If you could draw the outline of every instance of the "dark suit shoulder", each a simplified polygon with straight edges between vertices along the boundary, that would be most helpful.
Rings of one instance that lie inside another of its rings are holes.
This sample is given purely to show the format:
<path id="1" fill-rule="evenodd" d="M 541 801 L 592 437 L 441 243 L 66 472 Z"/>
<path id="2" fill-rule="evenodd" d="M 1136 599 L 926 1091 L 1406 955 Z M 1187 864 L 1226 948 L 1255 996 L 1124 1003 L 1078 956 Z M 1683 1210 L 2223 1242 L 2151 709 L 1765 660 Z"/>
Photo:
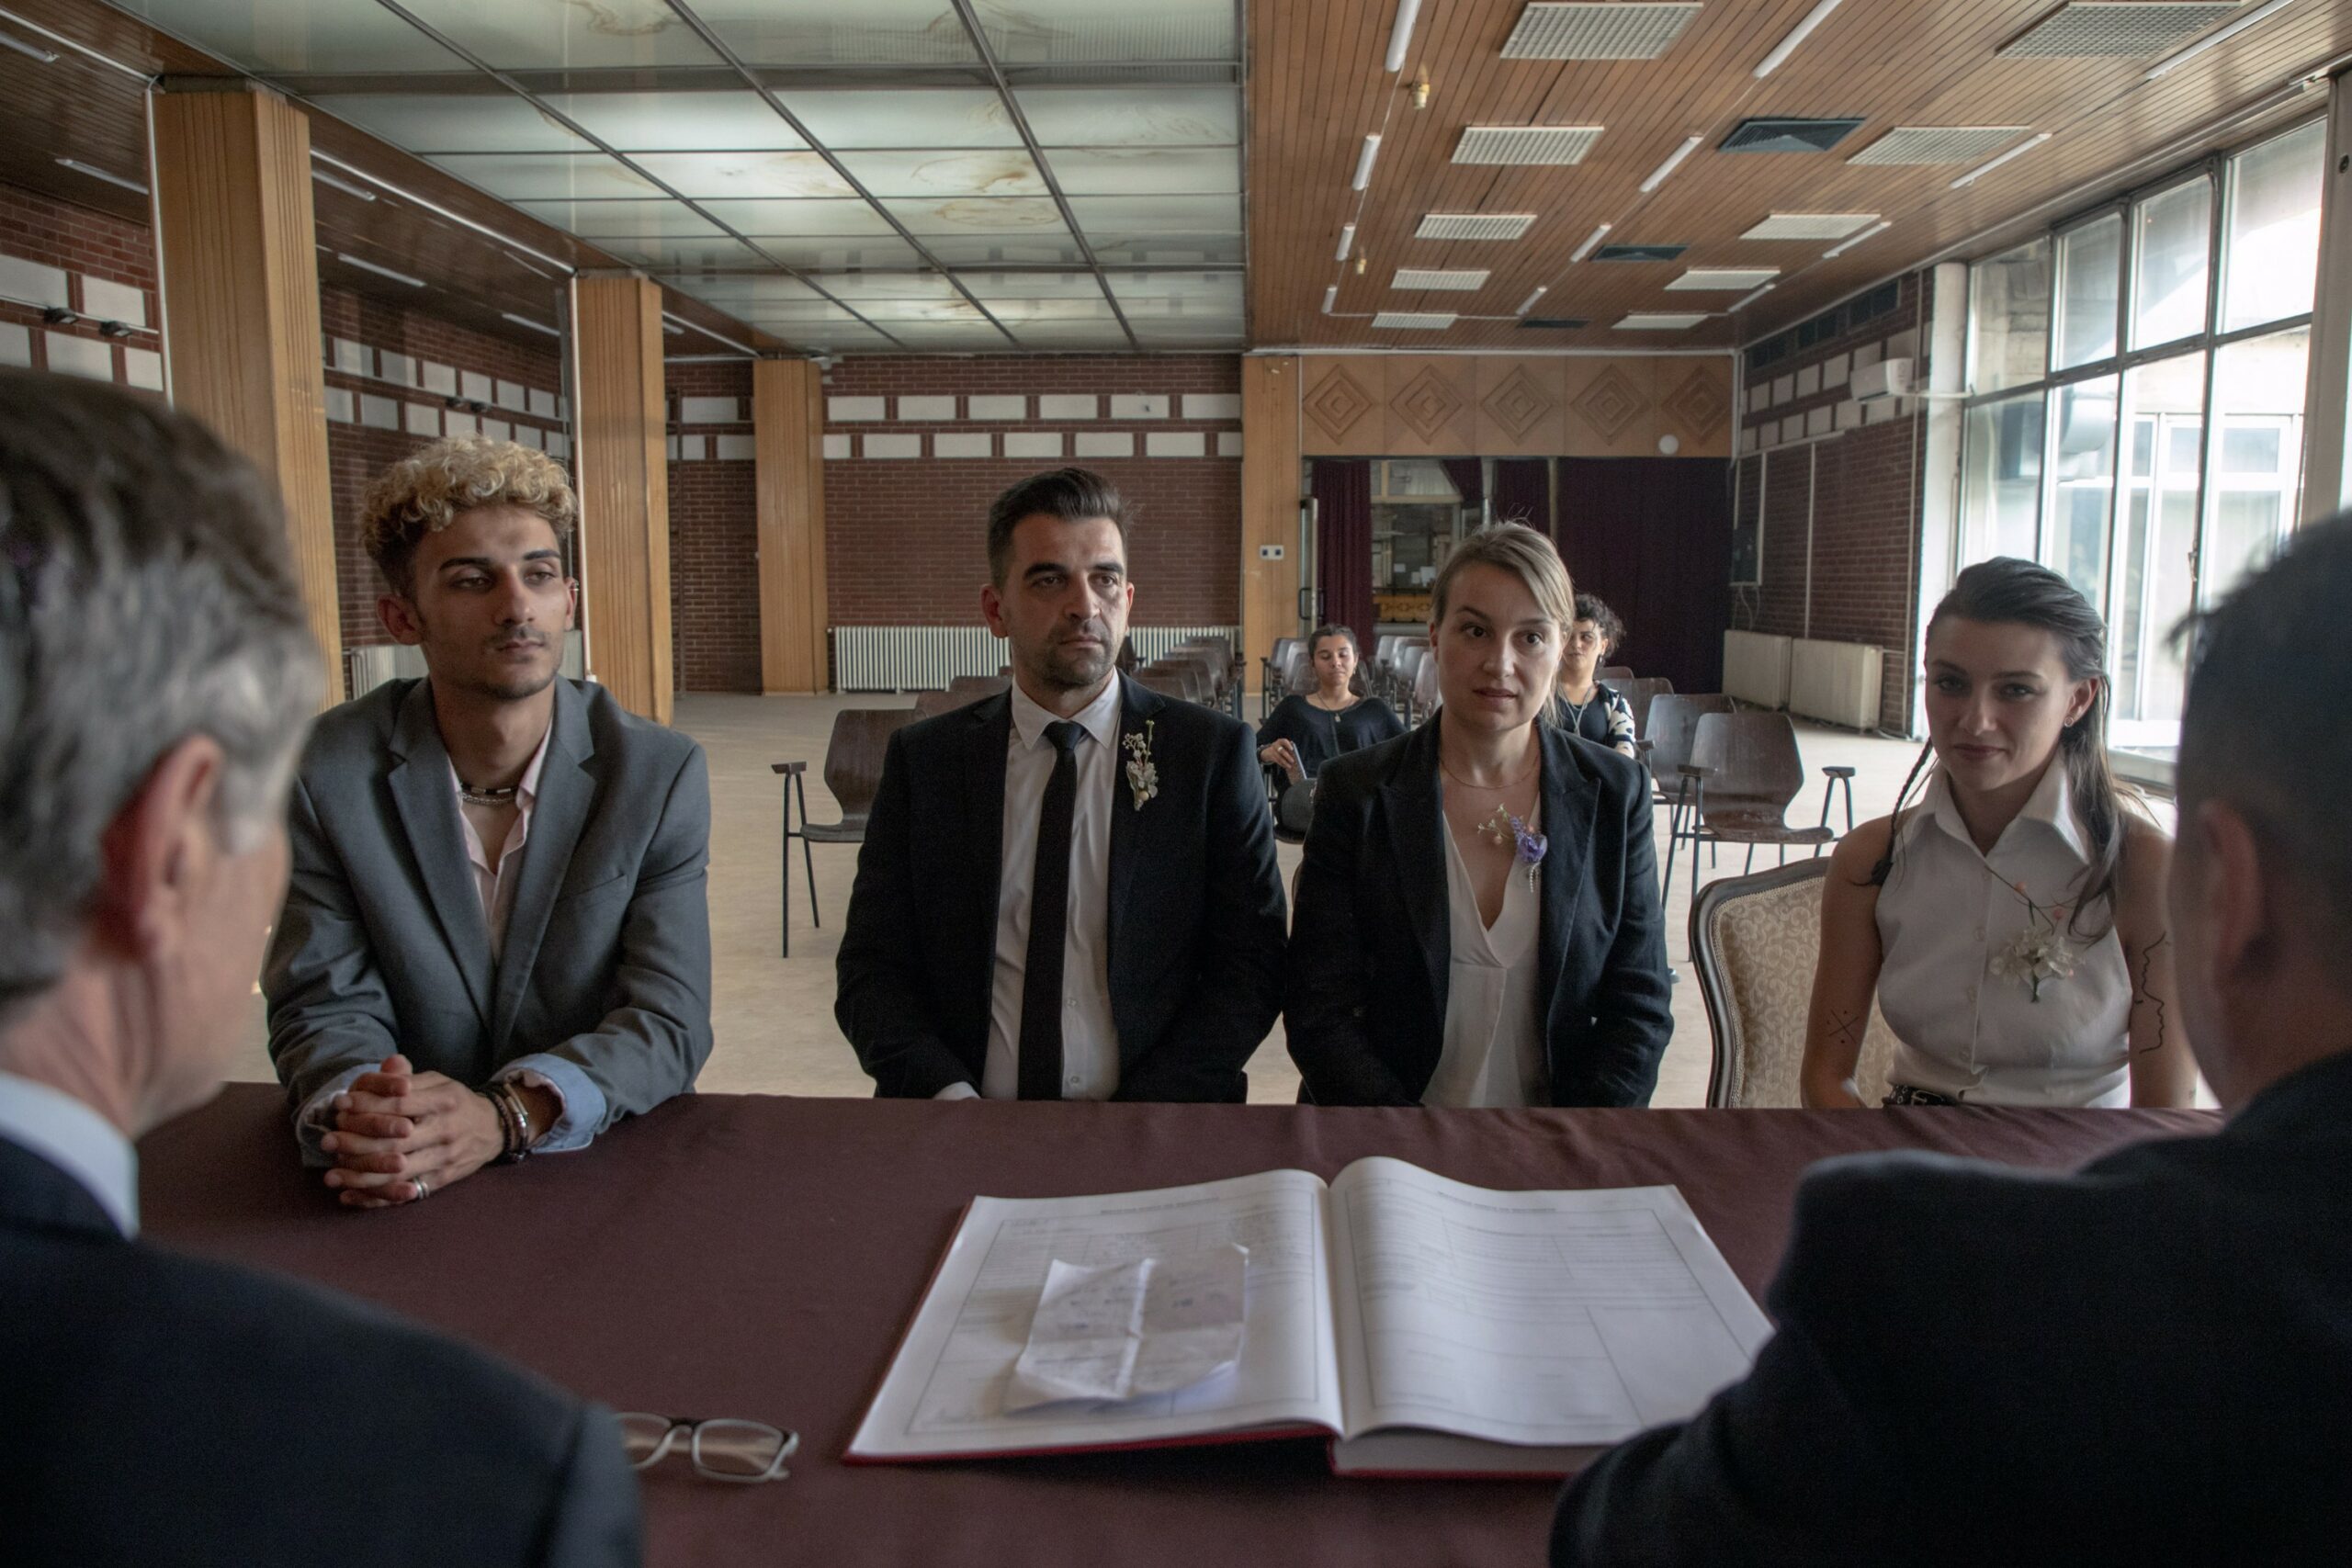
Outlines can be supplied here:
<path id="1" fill-rule="evenodd" d="M 305 745 L 302 770 L 307 776 L 317 765 L 330 765 L 381 755 L 389 747 L 396 729 L 400 712 L 411 691 L 422 683 L 423 677 L 393 679 L 327 711 L 314 722 Z"/>
<path id="2" fill-rule="evenodd" d="M 1369 795 L 1397 776 L 1407 764 L 1408 753 L 1420 731 L 1410 731 L 1374 745 L 1337 756 L 1327 761 L 1316 776 L 1318 807 L 1332 795 L 1348 797 Z"/>
<path id="3" fill-rule="evenodd" d="M 1619 798 L 1636 793 L 1646 794 L 1647 765 L 1611 747 L 1564 730 L 1555 730 L 1555 737 L 1567 747 L 1584 770 L 1600 782 L 1608 797 Z"/>
<path id="4" fill-rule="evenodd" d="M 570 684 L 582 700 L 592 740 L 599 756 L 617 755 L 633 767 L 642 766 L 662 773 L 673 772 L 700 749 L 698 742 L 680 730 L 629 712 L 602 684 L 572 681 Z"/>

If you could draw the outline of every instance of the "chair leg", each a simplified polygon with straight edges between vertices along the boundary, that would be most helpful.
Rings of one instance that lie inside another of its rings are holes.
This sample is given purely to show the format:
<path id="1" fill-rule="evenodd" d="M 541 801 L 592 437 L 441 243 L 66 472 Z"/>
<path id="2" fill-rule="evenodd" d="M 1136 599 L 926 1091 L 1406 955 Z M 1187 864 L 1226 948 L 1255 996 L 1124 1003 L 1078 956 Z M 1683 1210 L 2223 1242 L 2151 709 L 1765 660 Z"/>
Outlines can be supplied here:
<path id="1" fill-rule="evenodd" d="M 790 845 L 794 837 L 790 825 L 791 814 L 791 780 L 786 778 L 780 800 L 783 833 L 781 849 L 780 908 L 781 956 L 786 959 L 789 958 L 789 897 Z"/>
<path id="2" fill-rule="evenodd" d="M 1849 835 L 1854 829 L 1855 813 L 1851 777 L 1846 777 L 1839 780 L 1843 799 L 1847 831 Z"/>
<path id="3" fill-rule="evenodd" d="M 1752 842 L 1748 845 L 1747 856 L 1743 869 L 1743 875 L 1752 874 L 1753 866 L 1753 859 L 1756 848 L 1756 844 Z"/>
<path id="4" fill-rule="evenodd" d="M 794 781 L 797 795 L 803 827 L 800 836 L 804 853 L 804 869 L 809 894 L 809 899 L 812 914 L 812 925 L 820 928 L 821 921 L 813 874 L 813 856 L 807 832 L 809 818 L 805 796 L 805 781 L 797 774 Z"/>

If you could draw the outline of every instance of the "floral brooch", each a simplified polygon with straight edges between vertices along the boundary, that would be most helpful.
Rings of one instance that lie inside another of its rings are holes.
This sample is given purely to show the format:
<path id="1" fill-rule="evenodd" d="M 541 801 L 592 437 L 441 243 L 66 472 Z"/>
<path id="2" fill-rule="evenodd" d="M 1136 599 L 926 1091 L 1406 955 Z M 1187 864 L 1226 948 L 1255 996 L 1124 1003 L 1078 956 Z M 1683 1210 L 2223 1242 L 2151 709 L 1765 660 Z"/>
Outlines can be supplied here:
<path id="1" fill-rule="evenodd" d="M 2048 980 L 2071 978 L 2076 967 L 2077 955 L 2064 941 L 2057 922 L 2066 914 L 2063 905 L 2046 913 L 2027 895 L 2021 883 L 2010 885 L 2026 904 L 2030 920 L 2006 948 L 1992 956 L 1987 966 L 1996 976 L 2017 979 L 2028 986 L 2030 1000 L 2039 1003 L 2042 985 Z"/>
<path id="2" fill-rule="evenodd" d="M 1547 837 L 1532 829 L 1526 821 L 1511 814 L 1504 807 L 1498 807 L 1494 814 L 1479 826 L 1479 830 L 1490 842 L 1499 845 L 1509 842 L 1515 844 L 1514 863 L 1526 869 L 1531 888 L 1536 886 L 1538 868 L 1548 849 Z"/>
<path id="3" fill-rule="evenodd" d="M 1125 768 L 1135 808 L 1139 812 L 1147 801 L 1156 796 L 1159 791 L 1158 773 L 1151 754 L 1151 749 L 1155 721 L 1147 720 L 1144 732 L 1140 734 L 1129 733 L 1122 738 L 1121 746 L 1129 753 Z"/>

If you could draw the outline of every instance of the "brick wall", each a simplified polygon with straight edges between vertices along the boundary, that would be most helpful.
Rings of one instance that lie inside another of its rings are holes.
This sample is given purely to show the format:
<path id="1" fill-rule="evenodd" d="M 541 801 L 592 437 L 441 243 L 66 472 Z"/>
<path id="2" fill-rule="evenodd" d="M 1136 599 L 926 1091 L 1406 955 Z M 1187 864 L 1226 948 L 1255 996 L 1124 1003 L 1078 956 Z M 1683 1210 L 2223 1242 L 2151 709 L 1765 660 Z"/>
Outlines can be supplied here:
<path id="1" fill-rule="evenodd" d="M 1762 486 L 1764 514 L 1758 586 L 1736 591 L 1733 626 L 1770 634 L 1871 644 L 1883 653 L 1880 725 L 1895 733 L 1907 733 L 1916 679 L 1917 456 L 1924 440 L 1925 403 L 1916 399 L 1856 401 L 1851 393 L 1852 372 L 1884 358 L 1912 357 L 1925 378 L 1925 276 L 1901 278 L 1897 308 L 1747 373 L 1740 435 L 1739 483 L 1745 492 Z"/>
<path id="2" fill-rule="evenodd" d="M 1236 355 L 851 357 L 828 372 L 825 488 L 830 614 L 833 625 L 975 625 L 979 589 L 986 580 L 984 525 L 989 503 L 1008 485 L 1029 474 L 1069 464 L 1097 469 L 1118 485 L 1135 514 L 1128 546 L 1136 625 L 1231 625 L 1238 621 L 1240 569 L 1238 365 Z M 1154 397 L 1164 414 L 1123 418 L 1114 398 Z M 1132 457 L 1094 456 L 1081 447 L 1081 436 L 1132 447 Z M 1094 418 L 1074 418 L 1046 399 L 1091 398 Z M 972 398 L 1020 399 L 1018 414 L 980 404 Z M 1058 454 L 1022 455 L 1024 446 L 1057 438 Z M 948 412 L 904 403 L 907 398 L 948 398 Z M 987 456 L 948 455 L 984 446 Z"/>
<path id="3" fill-rule="evenodd" d="M 163 374 L 154 294 L 155 262 L 147 227 L 17 187 L 0 185 L 0 292 L 11 302 L 0 302 L 0 365 L 58 370 L 161 391 Z M 42 317 L 49 307 L 62 307 L 82 318 L 69 325 L 50 325 Z M 98 330 L 101 321 L 119 321 L 133 329 L 129 337 L 109 340 Z"/>
<path id="4" fill-rule="evenodd" d="M 673 682 L 679 691 L 761 692 L 761 615 L 758 578 L 755 465 L 749 449 L 752 367 L 741 362 L 670 364 L 664 373 L 670 405 L 671 457 L 668 465 Z M 729 400 L 741 419 L 712 419 L 718 410 L 683 402 L 687 398 Z"/>

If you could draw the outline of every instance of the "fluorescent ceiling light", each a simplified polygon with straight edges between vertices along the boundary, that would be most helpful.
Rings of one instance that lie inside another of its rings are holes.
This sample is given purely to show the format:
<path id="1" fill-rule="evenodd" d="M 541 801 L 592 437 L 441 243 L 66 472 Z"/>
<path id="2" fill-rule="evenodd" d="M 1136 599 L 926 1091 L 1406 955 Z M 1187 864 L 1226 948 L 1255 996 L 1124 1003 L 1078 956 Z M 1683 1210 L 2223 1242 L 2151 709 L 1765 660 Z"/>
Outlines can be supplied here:
<path id="1" fill-rule="evenodd" d="M 2041 132 L 1951 181 L 1951 187 L 1955 189 L 1964 187 L 2008 162 L 2053 138 L 2053 132 Z"/>
<path id="2" fill-rule="evenodd" d="M 1611 230 L 1612 224 L 1604 222 L 1599 225 L 1572 254 L 1569 258 L 1571 264 L 1581 262 L 1595 249 Z"/>
<path id="3" fill-rule="evenodd" d="M 373 191 L 341 179 L 329 173 L 313 167 L 312 177 L 316 181 L 363 201 L 372 202 L 379 198 Z"/>
<path id="4" fill-rule="evenodd" d="M 409 190 L 322 152 L 313 151 L 312 159 L 375 186 L 390 195 L 492 240 L 503 247 L 524 254 L 552 267 L 568 278 L 577 272 L 571 265 L 514 240 L 482 223 L 418 196 Z"/>
<path id="5" fill-rule="evenodd" d="M 1490 275 L 1489 269 L 1452 269 L 1398 268 L 1392 281 L 1391 288 L 1455 291 L 1475 291 L 1484 287 Z"/>
<path id="6" fill-rule="evenodd" d="M 1335 259 L 1343 262 L 1347 260 L 1351 253 L 1357 225 L 1351 221 L 1342 226 Z"/>
<path id="7" fill-rule="evenodd" d="M 2149 70 L 2143 80 L 2152 81 L 2159 79 L 2205 51 L 2231 39 L 2284 9 L 2295 0 L 2270 0 L 2267 4 L 2239 17 L 2215 31 L 2199 39 Z"/>
<path id="8" fill-rule="evenodd" d="M 1841 0 L 1820 0 L 1814 9 L 1793 28 L 1754 70 L 1754 78 L 1762 79 L 1772 73 L 1800 47 L 1812 31 L 1838 7 Z"/>
<path id="9" fill-rule="evenodd" d="M 1704 136 L 1694 134 L 1686 139 L 1638 187 L 1642 194 L 1651 193 L 1668 178 L 1690 154 L 1701 145 Z"/>
<path id="10" fill-rule="evenodd" d="M 1381 143 L 1381 133 L 1374 132 L 1366 135 L 1351 183 L 1353 191 L 1362 192 L 1367 188 Z"/>
<path id="11" fill-rule="evenodd" d="M 1323 299 L 1322 312 L 1328 315 L 1333 313 L 1336 306 L 1338 291 L 1338 285 L 1334 284 L 1328 287 Z"/>
<path id="12" fill-rule="evenodd" d="M 1693 267 L 1664 287 L 1668 290 L 1736 292 L 1775 280 L 1781 270 L 1777 267 Z"/>
<path id="13" fill-rule="evenodd" d="M 1689 313 L 1634 312 L 1627 315 L 1616 324 L 1616 330 L 1636 330 L 1671 331 L 1687 330 L 1708 319 L 1704 312 Z"/>
<path id="14" fill-rule="evenodd" d="M 1537 287 L 1524 300 L 1520 303 L 1512 313 L 1517 316 L 1524 316 L 1532 309 L 1548 291 L 1547 287 Z"/>
<path id="15" fill-rule="evenodd" d="M 1386 54 L 1386 71 L 1392 74 L 1402 70 L 1408 51 L 1411 35 L 1417 19 L 1420 0 L 1399 0 Z"/>
<path id="16" fill-rule="evenodd" d="M 0 33 L 0 47 L 26 56 L 44 64 L 53 62 L 59 58 L 56 53 L 4 33 Z"/>
<path id="17" fill-rule="evenodd" d="M 1767 282 L 1728 307 L 1726 313 L 1736 313 L 1756 301 L 1777 287 L 1776 283 Z"/>
<path id="18" fill-rule="evenodd" d="M 1870 228 L 1847 239 L 1825 253 L 1824 259 L 1833 258 L 1873 237 L 1892 227 L 1892 220 L 1883 220 Z"/>
<path id="19" fill-rule="evenodd" d="M 149 193 L 149 187 L 142 183 L 117 175 L 70 157 L 59 157 L 54 160 L 57 164 L 144 197 Z"/>
<path id="20" fill-rule="evenodd" d="M 336 255 L 338 260 L 351 266 L 415 288 L 426 288 L 424 281 L 348 254 L 337 252 Z"/>
<path id="21" fill-rule="evenodd" d="M 1458 318 L 1453 313 L 1384 311 L 1375 314 L 1372 324 L 1376 330 L 1443 330 L 1451 327 Z"/>
<path id="22" fill-rule="evenodd" d="M 1840 241 L 1880 220 L 1877 212 L 1848 213 L 1800 213 L 1772 212 L 1739 237 L 1751 241 L 1796 240 Z"/>
<path id="23" fill-rule="evenodd" d="M 559 338 L 562 335 L 560 329 L 513 312 L 501 312 L 502 318 L 511 322 Z"/>
<path id="24" fill-rule="evenodd" d="M 677 318 L 665 311 L 662 316 L 665 333 L 671 335 L 684 335 L 685 329 Z"/>

